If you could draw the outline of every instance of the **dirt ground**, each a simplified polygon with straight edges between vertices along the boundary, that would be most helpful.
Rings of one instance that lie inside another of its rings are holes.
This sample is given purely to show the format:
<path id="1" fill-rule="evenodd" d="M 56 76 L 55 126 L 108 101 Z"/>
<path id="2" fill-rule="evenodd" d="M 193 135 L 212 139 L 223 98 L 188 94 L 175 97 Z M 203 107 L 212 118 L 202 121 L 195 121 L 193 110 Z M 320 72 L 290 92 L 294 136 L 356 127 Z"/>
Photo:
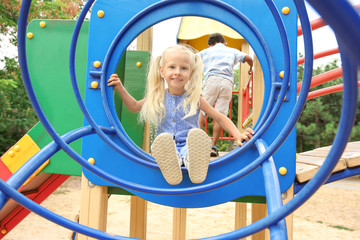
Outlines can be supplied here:
<path id="1" fill-rule="evenodd" d="M 360 240 L 360 177 L 355 177 L 323 186 L 303 205 L 294 212 L 293 240 L 307 240 L 311 239 L 322 240 Z M 225 204 L 201 209 L 187 209 L 187 239 L 213 236 L 233 230 L 234 222 L 235 203 L 230 202 Z M 3 239 L 8 240 L 62 240 L 69 239 L 72 232 L 32 213 Z M 80 178 L 72 177 L 58 189 L 58 190 L 42 203 L 43 206 L 73 221 L 80 210 Z M 152 203 L 148 203 L 148 212 L 147 239 L 166 240 L 172 239 L 172 208 L 162 206 Z M 130 196 L 111 196 L 109 200 L 108 221 L 107 232 L 123 236 L 129 235 Z M 248 216 L 250 216 L 250 204 L 248 204 Z"/>

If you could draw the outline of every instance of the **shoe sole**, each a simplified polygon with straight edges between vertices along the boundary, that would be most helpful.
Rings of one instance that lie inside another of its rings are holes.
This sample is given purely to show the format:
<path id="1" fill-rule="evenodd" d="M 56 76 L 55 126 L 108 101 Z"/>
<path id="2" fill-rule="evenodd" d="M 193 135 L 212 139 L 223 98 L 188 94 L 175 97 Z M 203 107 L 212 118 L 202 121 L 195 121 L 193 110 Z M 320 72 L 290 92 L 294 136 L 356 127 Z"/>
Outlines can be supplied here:
<path id="1" fill-rule="evenodd" d="M 190 180 L 194 183 L 201 183 L 205 180 L 207 175 L 210 158 L 211 146 L 212 146 L 210 137 L 204 131 L 200 129 L 194 128 L 189 131 L 187 139 L 188 151 L 188 171 Z"/>
<path id="2" fill-rule="evenodd" d="M 182 180 L 182 172 L 178 161 L 176 147 L 173 139 L 172 138 L 171 134 L 167 133 L 162 133 L 156 137 L 151 147 L 153 157 L 154 157 L 165 179 L 169 184 L 174 185 L 179 184 Z"/>

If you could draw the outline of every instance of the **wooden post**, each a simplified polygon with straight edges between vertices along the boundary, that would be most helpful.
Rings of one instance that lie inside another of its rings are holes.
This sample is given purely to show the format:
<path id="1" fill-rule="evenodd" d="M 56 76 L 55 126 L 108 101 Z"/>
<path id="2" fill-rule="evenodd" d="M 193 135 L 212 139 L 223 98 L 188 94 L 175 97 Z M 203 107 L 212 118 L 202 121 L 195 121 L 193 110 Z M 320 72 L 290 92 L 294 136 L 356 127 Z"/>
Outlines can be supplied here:
<path id="1" fill-rule="evenodd" d="M 254 64 L 253 87 L 253 123 L 255 124 L 259 117 L 261 111 L 264 95 L 264 82 L 262 69 L 259 61 L 257 57 L 255 55 L 254 60 Z M 266 204 L 252 204 L 252 222 L 256 222 L 256 221 L 265 217 L 267 213 L 267 209 Z M 270 238 L 268 232 L 266 235 L 267 229 L 266 231 L 262 231 L 255 234 L 252 237 L 253 240 L 262 240 Z"/>
<path id="2" fill-rule="evenodd" d="M 185 208 L 173 208 L 173 240 L 185 240 L 186 238 L 186 225 L 187 209 Z"/>
<path id="3" fill-rule="evenodd" d="M 235 205 L 235 229 L 238 229 L 246 226 L 247 224 L 247 203 L 240 202 L 236 202 Z M 244 240 L 245 240 L 245 238 L 241 238 Z"/>
<path id="4" fill-rule="evenodd" d="M 253 118 L 254 126 L 258 119 L 260 114 L 263 102 L 264 94 L 264 81 L 262 69 L 259 61 L 257 57 L 255 55 L 254 59 L 254 63 L 253 88 Z"/>
<path id="5" fill-rule="evenodd" d="M 292 240 L 293 238 L 293 212 L 286 217 L 286 223 L 288 236 L 288 240 Z M 294 185 L 292 185 L 283 195 L 285 194 L 285 197 L 283 197 L 283 202 L 284 205 L 292 199 L 293 199 L 294 195 Z"/>
<path id="6" fill-rule="evenodd" d="M 267 215 L 267 205 L 265 204 L 252 203 L 252 222 L 255 222 L 263 218 Z M 254 240 L 266 240 L 270 239 L 269 231 L 270 230 L 266 229 L 252 235 L 251 239 Z"/>
<path id="7" fill-rule="evenodd" d="M 100 186 L 92 184 L 83 174 L 82 176 L 81 191 L 81 195 L 80 216 L 79 220 L 80 224 L 94 228 L 102 231 L 106 231 L 107 220 L 108 204 L 108 186 Z M 90 240 L 95 239 L 84 235 L 79 235 L 79 240 Z"/>
<path id="8" fill-rule="evenodd" d="M 249 77 L 248 71 L 250 67 L 246 64 L 240 64 L 239 81 L 239 86 L 238 107 L 238 129 L 243 133 L 244 129 L 242 125 L 242 90 L 245 86 Z M 238 229 L 246 226 L 247 224 L 247 203 L 236 202 L 235 205 L 235 229 Z M 244 40 L 242 43 L 241 51 L 245 53 L 249 54 L 249 50 L 250 48 L 249 43 Z"/>
<path id="9" fill-rule="evenodd" d="M 131 196 L 130 220 L 130 237 L 136 238 L 140 238 L 145 239 L 146 237 L 147 225 L 147 201 L 139 197 L 135 196 Z M 143 51 L 147 51 L 152 52 L 153 29 L 149 28 L 137 37 L 137 50 Z M 143 139 L 143 143 L 142 148 L 145 152 L 149 152 L 150 148 L 150 127 L 147 122 L 144 127 Z"/>

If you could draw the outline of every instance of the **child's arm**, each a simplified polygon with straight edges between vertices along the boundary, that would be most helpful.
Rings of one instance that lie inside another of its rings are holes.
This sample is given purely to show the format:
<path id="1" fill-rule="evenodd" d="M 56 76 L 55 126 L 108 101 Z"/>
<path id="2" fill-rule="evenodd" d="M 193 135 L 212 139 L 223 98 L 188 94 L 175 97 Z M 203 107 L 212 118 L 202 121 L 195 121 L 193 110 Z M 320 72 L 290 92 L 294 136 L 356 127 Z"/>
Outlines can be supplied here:
<path id="1" fill-rule="evenodd" d="M 139 112 L 141 109 L 143 105 L 144 101 L 144 99 L 142 99 L 138 101 L 131 96 L 126 90 L 122 84 L 120 79 L 117 74 L 112 74 L 110 77 L 109 81 L 108 79 L 108 86 L 114 86 L 114 90 L 118 91 L 125 105 L 129 110 L 131 112 Z"/>
<path id="2" fill-rule="evenodd" d="M 244 57 L 244 61 L 247 62 L 250 67 L 249 71 L 248 72 L 249 75 L 251 75 L 253 66 L 253 60 L 251 56 L 247 55 Z"/>
<path id="3" fill-rule="evenodd" d="M 245 140 L 246 141 L 247 141 L 252 138 L 252 134 L 254 134 L 253 130 L 249 128 L 246 129 L 244 133 L 241 133 L 229 118 L 219 112 L 210 105 L 206 100 L 201 97 L 200 100 L 200 110 L 204 111 L 204 112 L 216 121 L 223 129 L 229 133 L 235 138 L 236 142 L 239 146 L 243 146 L 242 142 Z"/>

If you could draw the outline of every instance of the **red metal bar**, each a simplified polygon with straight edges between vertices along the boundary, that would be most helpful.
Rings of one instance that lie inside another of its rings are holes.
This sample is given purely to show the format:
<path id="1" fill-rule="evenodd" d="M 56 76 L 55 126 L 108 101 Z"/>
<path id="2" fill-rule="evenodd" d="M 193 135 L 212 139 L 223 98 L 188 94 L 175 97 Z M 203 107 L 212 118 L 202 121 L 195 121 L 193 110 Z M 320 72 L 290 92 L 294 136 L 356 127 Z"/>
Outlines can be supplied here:
<path id="1" fill-rule="evenodd" d="M 324 51 L 323 52 L 317 53 L 314 55 L 314 59 L 317 59 L 328 56 L 339 53 L 339 49 L 337 48 L 333 49 L 332 49 Z M 303 58 L 299 58 L 297 61 L 297 65 L 303 64 L 305 59 L 304 56 Z"/>
<path id="2" fill-rule="evenodd" d="M 310 22 L 311 25 L 311 29 L 314 30 L 315 30 L 322 27 L 327 25 L 327 23 L 323 21 L 322 17 L 317 19 Z M 297 35 L 300 36 L 302 35 L 302 29 L 300 25 L 298 28 Z M 358 11 L 360 10 L 360 4 L 356 5 L 352 6 Z"/>
<path id="3" fill-rule="evenodd" d="M 328 24 L 324 22 L 322 18 L 319 18 L 310 22 L 311 28 L 313 30 L 315 30 L 322 27 L 327 25 Z M 302 30 L 301 26 L 298 27 L 297 36 L 301 36 L 303 33 L 302 34 Z"/>
<path id="4" fill-rule="evenodd" d="M 308 93 L 307 100 L 318 97 L 329 94 L 337 92 L 343 91 L 343 84 L 339 84 L 339 85 L 329 87 L 314 91 Z M 360 81 L 358 81 L 358 87 L 360 87 Z"/>
<path id="5" fill-rule="evenodd" d="M 341 68 L 334 69 L 324 73 L 317 75 L 312 78 L 310 88 L 317 86 L 335 79 L 338 78 L 342 77 L 342 68 L 340 67 Z M 297 93 L 299 93 L 301 88 L 302 82 L 299 82 L 297 85 Z"/>

